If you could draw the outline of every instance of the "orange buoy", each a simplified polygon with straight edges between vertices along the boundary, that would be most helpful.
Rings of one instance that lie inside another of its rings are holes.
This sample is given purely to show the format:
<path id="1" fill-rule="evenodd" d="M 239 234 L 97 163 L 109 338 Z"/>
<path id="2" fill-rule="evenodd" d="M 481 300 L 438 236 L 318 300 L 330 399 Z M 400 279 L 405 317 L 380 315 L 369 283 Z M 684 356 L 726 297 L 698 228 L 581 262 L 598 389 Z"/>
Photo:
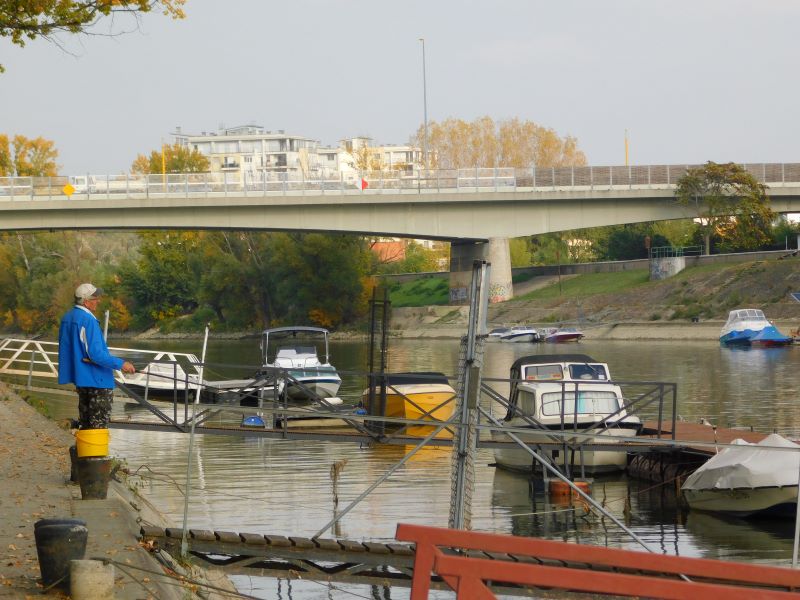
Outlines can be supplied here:
<path id="1" fill-rule="evenodd" d="M 557 479 L 553 479 L 549 481 L 549 495 L 560 498 L 579 497 L 579 495 L 568 484 L 561 480 Z M 576 480 L 571 483 L 587 495 L 591 493 L 591 484 L 589 481 L 581 480 Z"/>

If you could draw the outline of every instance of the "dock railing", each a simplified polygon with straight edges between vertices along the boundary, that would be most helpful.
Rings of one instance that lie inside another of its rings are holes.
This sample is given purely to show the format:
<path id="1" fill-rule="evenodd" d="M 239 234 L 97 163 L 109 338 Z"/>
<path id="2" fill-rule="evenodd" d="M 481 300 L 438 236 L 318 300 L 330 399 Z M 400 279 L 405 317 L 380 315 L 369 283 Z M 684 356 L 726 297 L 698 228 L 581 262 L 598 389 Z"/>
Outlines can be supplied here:
<path id="1" fill-rule="evenodd" d="M 671 599 L 713 598 L 723 600 L 780 599 L 797 597 L 796 591 L 800 586 L 800 572 L 787 568 L 737 563 L 734 569 L 727 561 L 664 555 L 524 537 L 440 528 L 401 523 L 397 525 L 396 540 L 415 543 L 415 553 L 411 600 L 427 600 L 432 575 L 439 575 L 461 599 L 494 599 L 490 584 L 515 584 L 529 588 L 611 595 Z"/>

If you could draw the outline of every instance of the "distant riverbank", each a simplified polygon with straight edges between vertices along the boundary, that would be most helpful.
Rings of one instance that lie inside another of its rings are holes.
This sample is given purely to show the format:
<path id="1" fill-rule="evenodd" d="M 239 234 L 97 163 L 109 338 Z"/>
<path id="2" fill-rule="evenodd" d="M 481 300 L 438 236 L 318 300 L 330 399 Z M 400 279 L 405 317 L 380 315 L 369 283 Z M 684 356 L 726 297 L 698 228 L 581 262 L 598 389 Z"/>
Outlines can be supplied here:
<path id="1" fill-rule="evenodd" d="M 587 339 L 622 340 L 637 341 L 656 340 L 717 341 L 724 321 L 707 321 L 697 323 L 675 322 L 632 322 L 601 324 L 592 324 L 581 328 Z M 390 328 L 390 337 L 409 339 L 457 339 L 466 334 L 466 324 L 431 325 L 423 323 L 413 324 L 406 322 L 404 328 Z M 163 340 L 202 339 L 203 333 L 173 333 L 163 334 L 151 331 L 147 336 L 141 337 L 136 335 L 114 336 L 120 339 L 145 340 Z M 217 333 L 210 331 L 211 339 L 244 339 L 257 337 L 259 332 L 225 332 Z M 331 340 L 366 339 L 369 335 L 360 331 L 339 331 L 331 333 Z M 775 321 L 776 328 L 787 335 L 799 325 L 792 321 Z M 544 327 L 553 324 L 540 324 Z"/>

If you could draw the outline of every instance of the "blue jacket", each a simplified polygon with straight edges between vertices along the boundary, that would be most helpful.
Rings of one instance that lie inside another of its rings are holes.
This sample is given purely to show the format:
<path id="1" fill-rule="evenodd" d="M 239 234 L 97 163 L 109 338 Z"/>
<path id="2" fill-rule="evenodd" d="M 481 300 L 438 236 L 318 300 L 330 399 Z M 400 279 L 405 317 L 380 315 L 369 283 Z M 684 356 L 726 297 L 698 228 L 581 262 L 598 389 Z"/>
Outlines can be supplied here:
<path id="1" fill-rule="evenodd" d="M 125 361 L 110 354 L 97 319 L 88 309 L 76 305 L 63 316 L 59 332 L 59 384 L 73 383 L 78 387 L 88 387 L 112 389 L 115 387 L 113 370 L 120 370 Z"/>

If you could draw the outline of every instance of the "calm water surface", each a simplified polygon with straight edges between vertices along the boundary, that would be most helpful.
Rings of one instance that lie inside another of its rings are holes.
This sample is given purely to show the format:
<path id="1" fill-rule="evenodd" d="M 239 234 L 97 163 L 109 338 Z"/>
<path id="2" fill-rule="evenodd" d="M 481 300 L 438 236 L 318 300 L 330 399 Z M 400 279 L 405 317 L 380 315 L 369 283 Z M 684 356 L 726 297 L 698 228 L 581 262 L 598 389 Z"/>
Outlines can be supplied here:
<path id="1" fill-rule="evenodd" d="M 364 447 L 346 443 L 278 441 L 242 437 L 197 436 L 192 463 L 189 526 L 196 528 L 302 536 L 314 536 L 333 516 L 331 465 L 346 460 L 338 482 L 340 511 L 404 456 L 404 449 L 395 447 Z M 614 379 L 677 382 L 679 415 L 687 420 L 707 419 L 722 426 L 750 427 L 800 438 L 800 407 L 798 403 L 800 348 L 737 350 L 720 348 L 715 341 L 690 343 L 585 341 L 579 344 L 543 346 L 493 343 L 486 346 L 484 377 L 506 377 L 514 358 L 534 353 L 583 353 L 608 364 Z M 622 520 L 625 498 L 630 498 L 629 527 L 656 552 L 772 564 L 791 563 L 793 523 L 728 520 L 678 510 L 674 488 L 620 477 L 596 479 L 592 495 Z M 553 504 L 542 494 L 530 492 L 527 478 L 495 470 L 490 450 L 478 455 L 472 521 L 473 529 L 628 548 L 640 547 L 610 521 L 577 508 Z M 419 453 L 344 517 L 330 537 L 392 541 L 397 521 L 444 526 L 448 521 L 450 490 L 450 450 L 428 448 Z M 188 435 L 113 430 L 110 449 L 141 474 L 145 493 L 176 525 L 182 522 L 188 443 Z M 365 586 L 335 586 L 252 577 L 236 577 L 240 591 L 266 598 L 408 598 L 407 589 L 376 590 Z M 390 371 L 433 370 L 455 375 L 459 344 L 452 340 L 392 340 L 388 359 Z M 207 379 L 235 377 L 231 365 L 259 365 L 258 340 L 218 341 L 209 341 Z M 332 361 L 342 372 L 366 371 L 366 344 L 362 342 L 332 342 Z M 340 394 L 345 400 L 356 398 L 364 386 L 364 376 L 346 373 Z M 143 347 L 200 353 L 201 342 L 158 342 Z M 74 399 L 52 401 L 56 416 L 75 415 Z M 115 416 L 138 413 L 140 409 L 115 402 Z"/>

